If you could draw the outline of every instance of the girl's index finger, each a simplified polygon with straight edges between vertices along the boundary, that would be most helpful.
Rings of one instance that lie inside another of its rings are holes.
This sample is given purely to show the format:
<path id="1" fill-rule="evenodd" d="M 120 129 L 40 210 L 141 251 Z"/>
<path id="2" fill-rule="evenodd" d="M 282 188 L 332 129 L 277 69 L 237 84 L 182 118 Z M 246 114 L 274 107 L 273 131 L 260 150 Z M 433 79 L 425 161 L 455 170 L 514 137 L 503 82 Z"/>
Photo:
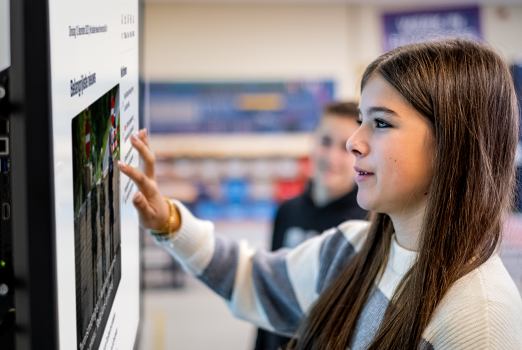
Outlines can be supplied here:
<path id="1" fill-rule="evenodd" d="M 144 128 L 139 131 L 138 135 L 141 141 L 150 149 L 150 146 L 148 142 L 148 133 L 147 129 Z"/>
<path id="2" fill-rule="evenodd" d="M 146 193 L 148 192 L 147 183 L 147 179 L 144 173 L 130 165 L 125 163 L 122 161 L 118 161 L 118 165 L 119 169 L 133 181 L 134 181 L 138 188 L 142 193 Z"/>
<path id="3" fill-rule="evenodd" d="M 155 178 L 155 157 L 153 153 L 148 146 L 144 144 L 144 143 L 134 132 L 131 136 L 131 142 L 134 148 L 137 149 L 140 155 L 144 162 L 144 172 L 147 177 L 151 179 Z"/>

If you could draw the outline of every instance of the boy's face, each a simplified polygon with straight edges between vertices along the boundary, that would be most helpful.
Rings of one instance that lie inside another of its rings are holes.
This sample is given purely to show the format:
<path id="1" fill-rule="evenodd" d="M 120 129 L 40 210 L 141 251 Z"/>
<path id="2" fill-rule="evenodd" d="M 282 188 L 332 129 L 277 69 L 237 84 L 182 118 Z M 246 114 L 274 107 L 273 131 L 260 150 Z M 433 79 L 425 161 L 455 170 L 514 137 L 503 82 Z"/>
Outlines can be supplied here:
<path id="1" fill-rule="evenodd" d="M 356 171 L 353 169 L 355 157 L 346 147 L 347 140 L 352 136 L 359 126 L 356 118 L 352 118 L 326 114 L 328 115 L 324 115 L 317 130 L 314 145 L 311 156 L 313 168 L 313 177 L 315 182 L 324 185 L 328 192 L 333 195 L 341 195 L 351 190 L 355 182 Z"/>

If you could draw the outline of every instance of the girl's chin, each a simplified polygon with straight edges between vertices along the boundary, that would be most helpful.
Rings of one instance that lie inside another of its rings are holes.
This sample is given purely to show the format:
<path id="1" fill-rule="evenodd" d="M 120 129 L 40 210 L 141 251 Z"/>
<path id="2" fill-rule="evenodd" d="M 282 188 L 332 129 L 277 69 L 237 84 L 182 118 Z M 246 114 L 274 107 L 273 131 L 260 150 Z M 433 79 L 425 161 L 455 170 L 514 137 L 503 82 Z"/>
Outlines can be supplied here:
<path id="1" fill-rule="evenodd" d="M 361 193 L 360 188 L 357 195 L 357 202 L 360 207 L 365 210 L 370 211 L 378 211 L 378 210 L 375 206 L 375 205 L 374 201 L 367 197 L 370 197 Z"/>

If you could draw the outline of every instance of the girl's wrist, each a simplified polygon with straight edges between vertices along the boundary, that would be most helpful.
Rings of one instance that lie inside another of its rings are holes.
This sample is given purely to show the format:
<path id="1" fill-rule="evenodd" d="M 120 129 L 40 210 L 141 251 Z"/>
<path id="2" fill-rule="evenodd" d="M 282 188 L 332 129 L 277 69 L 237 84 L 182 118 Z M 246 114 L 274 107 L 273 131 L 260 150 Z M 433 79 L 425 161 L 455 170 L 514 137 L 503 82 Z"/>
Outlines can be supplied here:
<path id="1" fill-rule="evenodd" d="M 165 202 L 168 207 L 168 215 L 167 219 L 163 221 L 163 224 L 159 228 L 150 230 L 153 235 L 158 236 L 167 236 L 179 230 L 181 222 L 181 220 L 178 208 L 168 199 L 164 198 Z"/>

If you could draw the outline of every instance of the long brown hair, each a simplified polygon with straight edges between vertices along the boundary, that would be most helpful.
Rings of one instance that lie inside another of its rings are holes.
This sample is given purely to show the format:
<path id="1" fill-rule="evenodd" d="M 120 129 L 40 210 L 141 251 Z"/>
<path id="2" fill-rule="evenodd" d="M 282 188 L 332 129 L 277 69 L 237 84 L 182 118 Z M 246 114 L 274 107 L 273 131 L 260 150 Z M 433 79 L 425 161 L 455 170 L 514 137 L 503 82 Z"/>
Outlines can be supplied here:
<path id="1" fill-rule="evenodd" d="M 514 158 L 518 135 L 518 109 L 512 81 L 505 61 L 489 47 L 468 40 L 449 39 L 400 47 L 377 58 L 366 70 L 362 78 L 361 91 L 370 77 L 377 74 L 393 86 L 414 108 L 431 121 L 436 145 L 433 177 L 420 237 L 418 258 L 399 285 L 390 302 L 378 331 L 367 350 L 383 349 L 390 350 L 416 349 L 435 309 L 449 289 L 456 281 L 488 260 L 496 250 L 501 239 L 503 216 L 511 204 L 514 180 Z M 393 227 L 390 217 L 382 213 L 373 213 L 366 241 L 336 281 L 325 290 L 302 323 L 288 347 L 294 350 L 345 350 L 350 343 L 360 314 L 388 260 Z"/>

